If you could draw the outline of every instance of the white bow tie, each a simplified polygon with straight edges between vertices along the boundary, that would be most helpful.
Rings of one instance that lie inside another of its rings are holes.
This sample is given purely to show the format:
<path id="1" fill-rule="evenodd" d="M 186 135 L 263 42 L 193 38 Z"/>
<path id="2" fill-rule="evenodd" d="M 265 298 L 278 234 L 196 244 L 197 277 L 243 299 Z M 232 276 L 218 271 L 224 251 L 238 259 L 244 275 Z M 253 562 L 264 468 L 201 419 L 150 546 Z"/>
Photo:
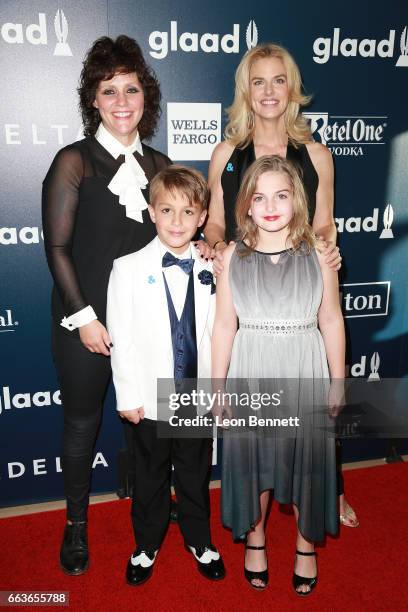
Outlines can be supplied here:
<path id="1" fill-rule="evenodd" d="M 126 206 L 126 216 L 138 222 L 143 222 L 142 211 L 147 208 L 147 203 L 141 190 L 147 186 L 148 181 L 144 171 L 136 159 L 133 154 L 133 147 L 124 148 L 122 152 L 125 156 L 125 162 L 121 164 L 118 170 L 108 185 L 109 190 L 113 193 L 119 196 L 119 204 Z"/>

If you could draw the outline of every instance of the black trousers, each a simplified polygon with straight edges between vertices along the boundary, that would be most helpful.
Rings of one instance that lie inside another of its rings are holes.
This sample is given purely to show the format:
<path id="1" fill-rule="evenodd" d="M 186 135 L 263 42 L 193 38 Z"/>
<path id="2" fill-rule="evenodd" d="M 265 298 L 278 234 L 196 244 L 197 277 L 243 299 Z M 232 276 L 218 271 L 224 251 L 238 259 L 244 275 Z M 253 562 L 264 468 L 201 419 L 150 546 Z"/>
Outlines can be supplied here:
<path id="1" fill-rule="evenodd" d="M 131 514 L 136 543 L 143 548 L 155 550 L 159 548 L 165 535 L 169 520 L 171 495 L 170 496 L 171 465 L 174 465 L 174 484 L 178 505 L 178 521 L 185 543 L 194 546 L 205 546 L 211 543 L 209 520 L 210 511 L 209 492 L 211 440 L 199 438 L 164 438 L 158 437 L 156 421 L 145 419 L 134 427 L 134 446 L 133 453 L 135 464 L 135 475 L 132 510 Z"/>
<path id="2" fill-rule="evenodd" d="M 95 443 L 101 420 L 104 399 L 111 375 L 110 358 L 99 354 L 92 353 L 83 346 L 78 336 L 71 335 L 54 323 L 52 338 L 52 348 L 59 379 L 64 413 L 64 424 L 62 462 L 65 493 L 67 501 L 67 519 L 73 521 L 87 521 L 92 461 Z"/>

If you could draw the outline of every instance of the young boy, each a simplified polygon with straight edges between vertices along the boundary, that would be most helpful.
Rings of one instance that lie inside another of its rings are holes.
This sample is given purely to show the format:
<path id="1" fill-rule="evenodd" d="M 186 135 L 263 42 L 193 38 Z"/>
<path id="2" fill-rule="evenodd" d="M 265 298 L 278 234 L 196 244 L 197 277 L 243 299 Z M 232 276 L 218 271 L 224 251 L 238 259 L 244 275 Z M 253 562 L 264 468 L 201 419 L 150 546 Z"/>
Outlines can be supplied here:
<path id="1" fill-rule="evenodd" d="M 209 523 L 209 500 L 210 440 L 201 438 L 157 437 L 157 378 L 173 378 L 176 386 L 184 379 L 207 378 L 211 377 L 211 334 L 215 305 L 210 262 L 205 262 L 191 245 L 191 240 L 205 220 L 209 194 L 208 187 L 201 173 L 190 168 L 172 165 L 160 172 L 151 182 L 149 212 L 157 230 L 157 237 L 142 250 L 115 260 L 109 284 L 107 322 L 113 345 L 111 356 L 118 411 L 122 417 L 134 423 L 134 456 L 136 468 L 132 509 L 132 519 L 137 548 L 128 562 L 126 578 L 129 585 L 140 585 L 151 577 L 156 557 L 168 525 L 170 510 L 170 480 L 172 463 L 174 467 L 174 482 L 179 508 L 179 523 L 187 548 L 196 558 L 199 571 L 207 578 L 217 580 L 224 577 L 225 571 L 221 557 L 211 542 Z"/>

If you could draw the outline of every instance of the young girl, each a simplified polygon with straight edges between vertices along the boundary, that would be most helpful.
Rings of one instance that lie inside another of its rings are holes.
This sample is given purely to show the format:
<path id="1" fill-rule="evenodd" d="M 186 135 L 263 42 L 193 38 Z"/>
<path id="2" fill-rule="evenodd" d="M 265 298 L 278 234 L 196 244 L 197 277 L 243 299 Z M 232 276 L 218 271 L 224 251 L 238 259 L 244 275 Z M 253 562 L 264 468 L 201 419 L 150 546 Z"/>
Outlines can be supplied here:
<path id="1" fill-rule="evenodd" d="M 326 532 L 336 534 L 338 526 L 336 480 L 335 439 L 327 434 L 328 410 L 333 414 L 342 403 L 345 354 L 344 326 L 339 301 L 337 272 L 330 268 L 316 249 L 314 236 L 308 223 L 307 202 L 302 182 L 292 164 L 278 155 L 260 157 L 247 170 L 238 195 L 236 217 L 240 240 L 225 250 L 224 269 L 217 282 L 216 311 L 212 347 L 212 379 L 229 379 L 231 386 L 237 378 L 241 387 L 245 378 L 249 387 L 261 390 L 280 391 L 271 381 L 292 379 L 288 396 L 282 400 L 280 416 L 299 418 L 300 428 L 284 435 L 273 428 L 251 428 L 247 431 L 225 430 L 223 456 L 222 512 L 224 524 L 231 528 L 235 538 L 246 537 L 245 576 L 253 588 L 265 588 L 268 581 L 265 532 L 265 518 L 271 489 L 279 503 L 292 503 L 298 526 L 293 584 L 296 594 L 308 595 L 317 584 L 317 568 L 313 543 L 324 538 Z M 262 416 L 268 416 L 268 409 L 263 409 Z M 269 408 L 271 415 L 277 408 Z M 336 386 L 334 379 L 341 379 Z"/>

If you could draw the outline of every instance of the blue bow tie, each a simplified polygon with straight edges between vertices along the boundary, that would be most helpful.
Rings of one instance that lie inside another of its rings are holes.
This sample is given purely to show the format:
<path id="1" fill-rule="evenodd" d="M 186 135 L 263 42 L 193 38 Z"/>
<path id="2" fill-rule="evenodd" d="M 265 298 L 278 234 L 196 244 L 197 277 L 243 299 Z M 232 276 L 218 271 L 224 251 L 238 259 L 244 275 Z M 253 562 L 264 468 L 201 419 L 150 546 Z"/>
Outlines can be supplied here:
<path id="1" fill-rule="evenodd" d="M 190 258 L 191 259 L 179 259 L 168 252 L 166 252 L 163 257 L 162 262 L 162 267 L 166 268 L 175 265 L 179 266 L 186 274 L 190 274 L 193 268 L 194 264 L 194 259 Z"/>

